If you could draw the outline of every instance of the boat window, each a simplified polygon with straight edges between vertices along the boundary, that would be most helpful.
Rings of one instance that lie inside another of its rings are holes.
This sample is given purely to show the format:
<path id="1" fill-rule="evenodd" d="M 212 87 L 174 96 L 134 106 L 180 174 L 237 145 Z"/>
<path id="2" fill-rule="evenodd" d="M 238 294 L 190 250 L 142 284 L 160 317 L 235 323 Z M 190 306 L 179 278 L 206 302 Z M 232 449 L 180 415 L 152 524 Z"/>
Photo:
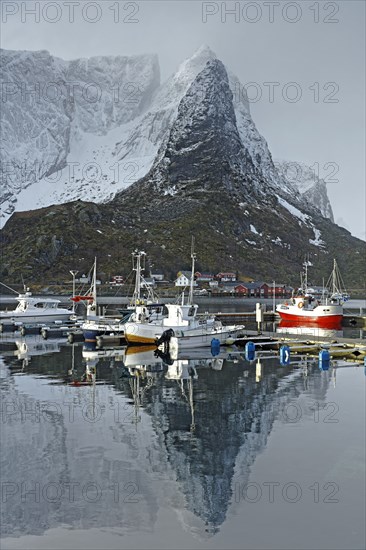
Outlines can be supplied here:
<path id="1" fill-rule="evenodd" d="M 191 307 L 188 312 L 188 316 L 194 316 L 195 310 L 195 308 L 193 307 Z"/>

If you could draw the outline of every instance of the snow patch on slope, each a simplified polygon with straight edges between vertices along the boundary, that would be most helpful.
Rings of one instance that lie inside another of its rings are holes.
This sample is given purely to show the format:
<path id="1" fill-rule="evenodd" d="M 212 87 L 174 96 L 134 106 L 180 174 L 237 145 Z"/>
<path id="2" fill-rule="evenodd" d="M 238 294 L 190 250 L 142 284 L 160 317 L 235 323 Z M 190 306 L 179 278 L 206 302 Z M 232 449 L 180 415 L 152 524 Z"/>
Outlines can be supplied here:
<path id="1" fill-rule="evenodd" d="M 291 213 L 291 215 L 297 218 L 298 218 L 300 224 L 301 226 L 301 222 L 306 223 L 308 222 L 309 218 L 309 216 L 300 211 L 300 210 L 289 203 L 284 199 L 280 197 L 276 197 L 278 198 L 278 202 Z"/>
<path id="2" fill-rule="evenodd" d="M 309 243 L 315 246 L 321 247 L 325 246 L 325 244 L 323 240 L 321 238 L 321 232 L 317 228 L 313 227 L 315 239 L 309 239 Z"/>
<path id="3" fill-rule="evenodd" d="M 275 164 L 279 175 L 287 185 L 292 186 L 294 190 L 298 191 L 305 204 L 308 203 L 319 210 L 322 215 L 334 222 L 333 213 L 327 191 L 327 185 L 325 180 L 319 177 L 317 173 L 319 166 L 314 168 L 300 162 L 293 162 L 280 160 L 276 160 Z M 328 170 L 337 170 L 337 165 L 329 164 Z"/>

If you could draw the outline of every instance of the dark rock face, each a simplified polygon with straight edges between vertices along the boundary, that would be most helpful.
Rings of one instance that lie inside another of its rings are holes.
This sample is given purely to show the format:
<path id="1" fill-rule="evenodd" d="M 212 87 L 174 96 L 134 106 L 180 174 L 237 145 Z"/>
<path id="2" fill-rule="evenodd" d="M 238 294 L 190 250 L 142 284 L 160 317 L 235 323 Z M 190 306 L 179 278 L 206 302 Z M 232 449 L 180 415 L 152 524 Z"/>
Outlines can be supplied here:
<path id="1" fill-rule="evenodd" d="M 193 184 L 203 179 L 208 191 L 223 185 L 230 190 L 230 181 L 225 177 L 229 169 L 233 176 L 240 177 L 244 170 L 247 175 L 254 173 L 254 167 L 249 156 L 243 148 L 236 126 L 235 114 L 232 101 L 232 93 L 229 86 L 226 70 L 220 61 L 215 60 L 208 63 L 206 67 L 198 76 L 179 105 L 178 117 L 170 133 L 170 138 L 162 162 L 166 175 L 165 184 L 177 185 L 182 188 L 189 184 Z"/>

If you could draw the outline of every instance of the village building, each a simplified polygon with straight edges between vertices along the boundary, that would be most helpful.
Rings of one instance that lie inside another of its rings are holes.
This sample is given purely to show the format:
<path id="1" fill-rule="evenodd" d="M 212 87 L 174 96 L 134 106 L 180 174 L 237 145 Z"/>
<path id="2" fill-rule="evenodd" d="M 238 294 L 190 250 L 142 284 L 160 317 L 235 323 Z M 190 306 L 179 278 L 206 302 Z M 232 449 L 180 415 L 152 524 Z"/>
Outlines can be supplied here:
<path id="1" fill-rule="evenodd" d="M 113 276 L 110 282 L 110 284 L 120 286 L 124 284 L 124 277 L 120 275 L 117 275 Z"/>
<path id="2" fill-rule="evenodd" d="M 203 283 L 212 281 L 216 277 L 212 274 L 208 273 L 202 273 L 197 271 L 195 274 L 195 278 L 198 284 L 199 283 Z"/>
<path id="3" fill-rule="evenodd" d="M 191 282 L 191 272 L 187 271 L 181 271 L 177 273 L 177 278 L 174 282 L 176 287 L 185 287 L 190 286 Z M 195 281 L 194 280 L 193 286 L 197 286 L 197 282 Z"/>
<path id="4" fill-rule="evenodd" d="M 220 281 L 221 283 L 226 282 L 235 282 L 237 279 L 236 274 L 232 272 L 221 272 L 216 275 L 216 279 Z"/>

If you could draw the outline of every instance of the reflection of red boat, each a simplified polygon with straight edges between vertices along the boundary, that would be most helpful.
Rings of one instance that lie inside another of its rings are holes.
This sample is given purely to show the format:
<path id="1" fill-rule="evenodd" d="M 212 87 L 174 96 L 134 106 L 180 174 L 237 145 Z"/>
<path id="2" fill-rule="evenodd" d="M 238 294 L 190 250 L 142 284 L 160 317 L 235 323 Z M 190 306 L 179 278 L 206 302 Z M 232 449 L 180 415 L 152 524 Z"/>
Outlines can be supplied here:
<path id="1" fill-rule="evenodd" d="M 283 328 L 293 328 L 298 329 L 305 328 L 303 329 L 310 328 L 321 328 L 335 330 L 342 330 L 341 320 L 331 320 L 326 318 L 322 318 L 320 323 L 318 319 L 314 321 L 307 320 L 305 323 L 302 319 L 297 321 L 292 318 L 290 319 L 281 319 L 278 327 L 282 329 Z"/>

